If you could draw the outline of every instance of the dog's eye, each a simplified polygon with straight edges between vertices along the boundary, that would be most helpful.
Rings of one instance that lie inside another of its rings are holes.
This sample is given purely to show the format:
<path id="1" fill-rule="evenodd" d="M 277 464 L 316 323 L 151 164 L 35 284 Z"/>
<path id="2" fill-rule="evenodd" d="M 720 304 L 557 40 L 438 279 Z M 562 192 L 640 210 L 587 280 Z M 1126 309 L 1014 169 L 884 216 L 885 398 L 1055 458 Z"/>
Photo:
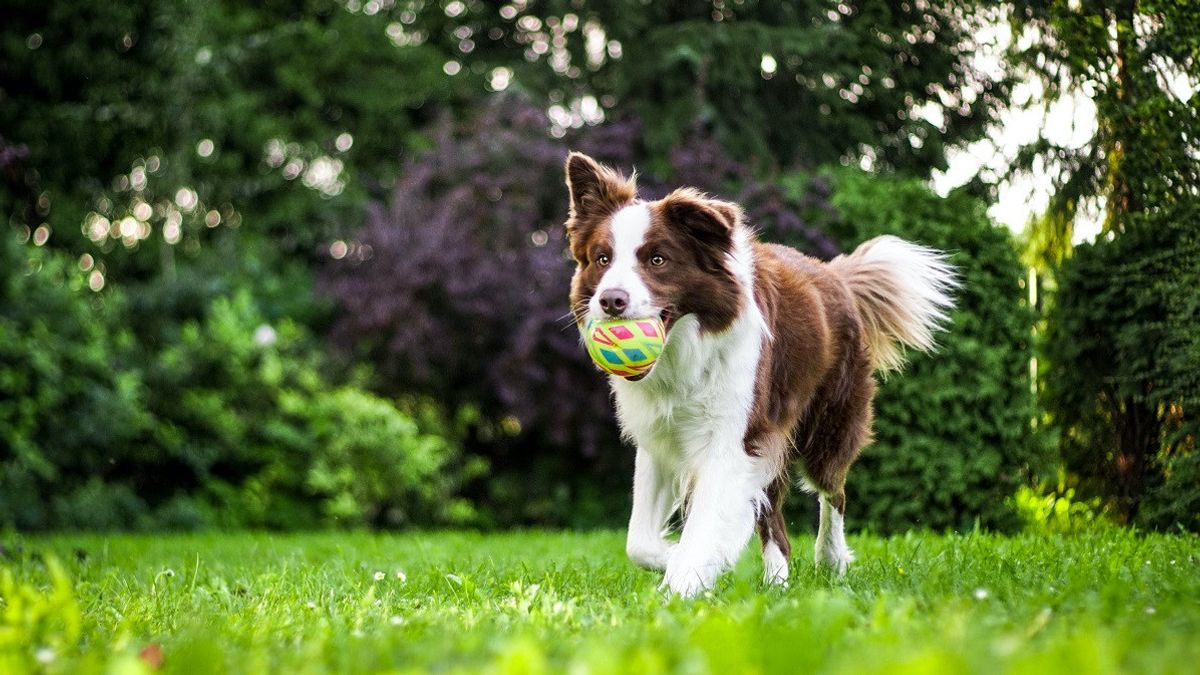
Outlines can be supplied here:
<path id="1" fill-rule="evenodd" d="M 599 255 L 596 259 L 596 263 L 603 267 L 608 265 L 610 261 L 609 256 L 605 255 Z"/>
<path id="2" fill-rule="evenodd" d="M 661 255 L 655 255 L 651 257 L 650 261 L 653 266 L 661 266 L 666 263 L 666 259 Z"/>

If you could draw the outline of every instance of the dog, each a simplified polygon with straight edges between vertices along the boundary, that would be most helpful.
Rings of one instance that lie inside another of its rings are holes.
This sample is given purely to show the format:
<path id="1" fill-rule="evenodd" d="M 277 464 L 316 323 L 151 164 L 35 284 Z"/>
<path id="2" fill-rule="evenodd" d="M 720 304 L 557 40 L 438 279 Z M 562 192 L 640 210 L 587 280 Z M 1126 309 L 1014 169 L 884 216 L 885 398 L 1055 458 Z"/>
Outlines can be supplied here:
<path id="1" fill-rule="evenodd" d="M 904 345 L 927 353 L 935 348 L 934 333 L 945 324 L 959 282 L 946 254 L 890 236 L 877 237 L 826 264 L 789 247 L 758 242 L 739 206 L 684 187 L 657 201 L 638 200 L 636 182 L 580 153 L 570 153 L 565 166 L 570 205 L 566 228 L 570 252 L 577 265 L 570 288 L 571 309 L 581 332 L 589 320 L 660 317 L 668 338 L 652 370 L 635 378 L 609 376 L 623 436 L 636 445 L 632 508 L 626 542 L 626 554 L 637 565 L 664 573 L 663 586 L 679 596 L 692 597 L 708 589 L 735 562 L 756 528 L 761 540 L 765 582 L 785 585 L 789 572 L 790 547 L 782 511 L 793 465 L 802 473 L 801 486 L 818 495 L 820 517 L 814 559 L 843 576 L 854 557 L 844 535 L 846 473 L 871 436 L 874 372 L 900 369 L 904 361 Z M 684 518 L 678 542 L 667 539 L 668 522 L 677 510 Z"/>

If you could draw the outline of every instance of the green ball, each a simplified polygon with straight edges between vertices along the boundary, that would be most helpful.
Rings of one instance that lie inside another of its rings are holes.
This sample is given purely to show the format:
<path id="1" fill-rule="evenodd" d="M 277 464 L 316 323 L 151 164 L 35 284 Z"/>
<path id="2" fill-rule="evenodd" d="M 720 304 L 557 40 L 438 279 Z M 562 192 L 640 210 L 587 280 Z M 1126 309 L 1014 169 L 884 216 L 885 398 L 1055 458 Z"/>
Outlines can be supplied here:
<path id="1" fill-rule="evenodd" d="M 625 378 L 636 378 L 648 374 L 663 350 L 666 334 L 665 327 L 658 317 L 638 319 L 621 319 L 598 321 L 589 321 L 584 330 L 584 340 L 589 354 L 597 366 L 605 372 Z"/>

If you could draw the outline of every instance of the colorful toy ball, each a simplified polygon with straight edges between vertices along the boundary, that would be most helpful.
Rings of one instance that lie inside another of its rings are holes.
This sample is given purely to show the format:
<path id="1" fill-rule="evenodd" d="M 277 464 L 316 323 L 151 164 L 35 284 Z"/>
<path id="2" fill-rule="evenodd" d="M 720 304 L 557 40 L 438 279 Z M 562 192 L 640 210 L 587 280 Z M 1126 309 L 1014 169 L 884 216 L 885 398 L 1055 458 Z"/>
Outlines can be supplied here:
<path id="1" fill-rule="evenodd" d="M 637 379 L 649 373 L 662 351 L 665 340 L 665 328 L 659 317 L 639 319 L 621 319 L 600 321 L 590 320 L 584 330 L 584 340 L 589 354 L 598 367 L 605 372 L 625 378 Z"/>

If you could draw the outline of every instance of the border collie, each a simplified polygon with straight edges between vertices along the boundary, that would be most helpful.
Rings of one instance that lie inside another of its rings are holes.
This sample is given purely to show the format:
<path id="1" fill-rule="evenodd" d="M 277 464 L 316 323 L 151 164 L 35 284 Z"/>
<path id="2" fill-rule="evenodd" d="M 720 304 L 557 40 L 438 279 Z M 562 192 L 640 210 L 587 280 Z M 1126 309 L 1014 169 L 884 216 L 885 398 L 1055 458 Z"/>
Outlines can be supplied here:
<path id="1" fill-rule="evenodd" d="M 569 298 L 580 329 L 591 319 L 661 317 L 667 329 L 667 342 L 653 370 L 635 380 L 610 375 L 621 431 L 636 447 L 633 501 L 625 551 L 635 564 L 665 573 L 663 586 L 687 598 L 712 587 L 719 575 L 732 566 L 756 528 L 761 539 L 765 581 L 783 584 L 788 579 L 790 548 L 782 512 L 792 466 L 801 471 L 803 488 L 818 494 L 820 517 L 814 559 L 843 575 L 854 556 L 844 539 L 845 483 L 848 469 L 871 437 L 874 372 L 898 369 L 903 363 L 903 345 L 931 352 L 958 283 L 945 254 L 885 235 L 825 264 L 788 247 L 758 242 L 738 206 L 683 188 L 653 203 L 638 199 L 635 182 L 579 153 L 570 153 L 565 166 L 571 208 L 566 224 L 570 250 L 577 264 Z M 678 509 L 684 517 L 678 542 L 666 538 L 669 519 Z"/>

